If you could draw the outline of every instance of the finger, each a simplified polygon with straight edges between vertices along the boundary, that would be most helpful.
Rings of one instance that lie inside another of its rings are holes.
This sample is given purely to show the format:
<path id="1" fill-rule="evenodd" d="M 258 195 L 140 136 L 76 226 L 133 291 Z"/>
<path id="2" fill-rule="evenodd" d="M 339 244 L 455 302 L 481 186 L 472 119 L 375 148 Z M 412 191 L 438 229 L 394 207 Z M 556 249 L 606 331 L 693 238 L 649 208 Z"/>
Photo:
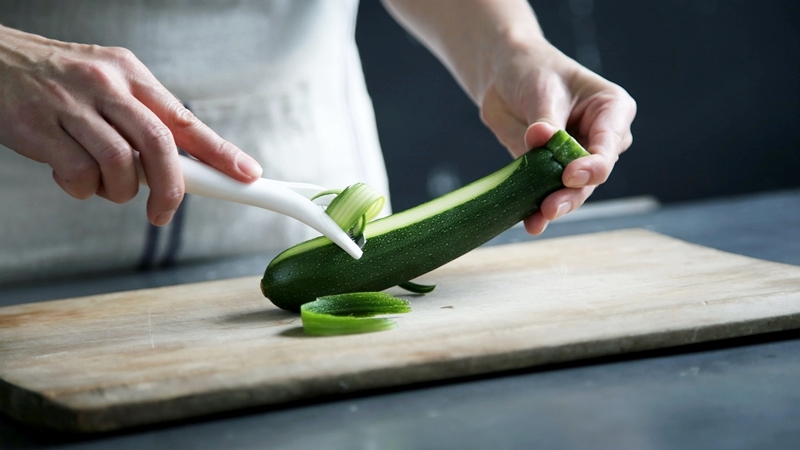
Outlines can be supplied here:
<path id="1" fill-rule="evenodd" d="M 620 89 L 621 92 L 613 95 L 606 93 L 594 97 L 584 110 L 577 109 L 576 114 L 581 115 L 581 129 L 580 133 L 586 136 L 586 149 L 593 156 L 579 159 L 569 165 L 565 170 L 563 178 L 565 185 L 575 187 L 590 185 L 599 185 L 606 181 L 619 157 L 632 144 L 632 137 L 630 126 L 636 111 L 635 101 Z"/>
<path id="2" fill-rule="evenodd" d="M 588 185 L 603 183 L 607 178 L 613 165 L 613 161 L 610 163 L 605 155 L 591 155 L 580 159 L 580 164 L 572 163 L 566 167 L 561 179 L 565 186 L 570 187 L 582 187 Z M 543 147 L 549 140 L 555 132 L 556 128 L 550 124 L 545 122 L 538 122 L 531 125 L 526 132 L 525 137 L 526 144 L 531 148 Z"/>
<path id="3" fill-rule="evenodd" d="M 547 227 L 550 221 L 546 220 L 541 212 L 542 211 L 537 211 L 537 212 L 525 219 L 524 219 L 523 223 L 527 232 L 532 235 L 536 236 L 542 234 Z"/>
<path id="4" fill-rule="evenodd" d="M 550 221 L 556 220 L 581 206 L 594 190 L 594 186 L 581 189 L 562 189 L 552 194 L 545 199 L 542 204 L 539 211 L 530 216 L 523 221 L 526 231 L 532 235 L 538 235 L 544 232 Z"/>
<path id="5" fill-rule="evenodd" d="M 86 199 L 92 196 L 96 193 L 99 182 L 99 176 L 95 176 L 93 172 L 99 172 L 92 160 L 89 156 L 83 163 L 71 163 L 68 169 L 61 167 L 52 171 L 52 176 L 57 185 L 68 194 L 74 198 L 82 200 Z M 51 167 L 55 166 L 51 163 Z"/>
<path id="6" fill-rule="evenodd" d="M 97 190 L 97 194 L 116 203 L 124 203 L 136 196 L 139 186 L 133 158 L 133 150 L 128 142 L 98 114 L 92 113 L 80 115 L 73 114 L 62 117 L 61 121 L 63 127 L 98 163 L 101 174 L 101 183 Z"/>
<path id="7" fill-rule="evenodd" d="M 43 152 L 47 152 L 47 156 L 43 155 L 35 159 L 46 161 L 53 170 L 52 175 L 57 185 L 68 194 L 77 199 L 87 199 L 95 194 L 100 184 L 100 170 L 93 157 L 67 133 L 63 129 L 58 137 L 41 141 L 41 148 Z"/>
<path id="8" fill-rule="evenodd" d="M 556 129 L 564 129 L 567 123 L 573 103 L 570 92 L 566 87 L 560 77 L 546 77 L 539 80 L 538 84 L 523 98 L 523 103 L 522 107 L 528 124 L 545 123 L 549 124 Z"/>
<path id="9" fill-rule="evenodd" d="M 197 158 L 236 179 L 243 182 L 251 182 L 261 177 L 263 170 L 255 160 L 231 143 L 223 139 L 202 122 L 165 88 L 159 83 L 154 80 L 148 84 L 138 83 L 134 84 L 134 95 L 147 107 L 152 110 L 173 133 L 177 145 Z"/>
<path id="10" fill-rule="evenodd" d="M 495 89 L 491 87 L 484 96 L 480 112 L 482 121 L 490 128 L 497 138 L 510 152 L 515 157 L 519 157 L 529 150 L 525 146 L 522 138 L 528 125 L 522 121 L 508 109 L 506 104 L 499 95 Z"/>
<path id="11" fill-rule="evenodd" d="M 586 135 L 588 140 L 587 151 L 594 154 L 619 155 L 625 151 L 632 143 L 632 136 L 630 127 L 636 112 L 636 103 L 623 89 L 619 88 L 606 93 L 595 96 L 588 104 L 581 120 L 581 128 L 589 128 L 586 130 L 582 130 L 582 134 Z M 576 114 L 580 114 L 580 110 L 576 110 Z"/>
<path id="12" fill-rule="evenodd" d="M 106 101 L 102 106 L 102 112 L 105 117 L 132 146 L 139 154 L 150 191 L 147 203 L 147 214 L 150 222 L 157 226 L 162 226 L 169 223 L 183 198 L 184 186 L 177 150 L 171 131 L 159 119 L 155 114 L 134 98 L 129 97 Z"/>
<path id="13" fill-rule="evenodd" d="M 11 142 L 7 145 L 23 156 L 40 163 L 48 164 L 53 171 L 52 176 L 57 185 L 69 195 L 78 199 L 86 199 L 95 194 L 100 183 L 100 173 L 99 168 L 94 160 L 77 141 L 65 131 L 55 117 L 46 117 L 38 110 L 33 112 L 29 111 L 22 111 L 19 123 L 19 129 L 11 133 Z"/>
<path id="14" fill-rule="evenodd" d="M 528 148 L 536 148 L 543 147 L 552 137 L 558 129 L 558 128 L 548 122 L 536 122 L 528 127 L 524 135 L 524 139 L 525 143 Z"/>
<path id="15" fill-rule="evenodd" d="M 595 186 L 589 186 L 581 188 L 565 188 L 557 191 L 547 197 L 541 204 L 540 211 L 545 219 L 550 220 L 555 220 L 579 208 L 594 191 Z"/>
<path id="16" fill-rule="evenodd" d="M 562 177 L 562 181 L 566 187 L 578 188 L 588 186 L 595 186 L 604 183 L 608 178 L 618 158 L 616 155 L 595 154 L 579 158 L 573 161 L 565 167 Z"/>

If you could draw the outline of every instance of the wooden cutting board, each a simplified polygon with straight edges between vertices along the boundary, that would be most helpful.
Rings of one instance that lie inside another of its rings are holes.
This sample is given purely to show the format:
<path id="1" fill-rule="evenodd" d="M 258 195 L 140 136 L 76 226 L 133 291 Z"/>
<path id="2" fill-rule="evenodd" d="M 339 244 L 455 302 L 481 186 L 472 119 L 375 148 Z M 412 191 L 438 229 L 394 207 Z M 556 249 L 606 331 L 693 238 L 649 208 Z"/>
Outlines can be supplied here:
<path id="1" fill-rule="evenodd" d="M 298 316 L 278 309 L 260 295 L 257 277 L 167 287 L 0 308 L 0 408 L 16 419 L 65 430 L 91 432 L 165 421 L 246 407 L 462 376 L 800 327 L 800 267 L 763 261 L 713 250 L 642 230 L 625 230 L 478 249 L 423 278 L 439 285 L 431 295 L 409 297 L 414 312 L 397 317 L 398 328 L 389 332 L 324 338 L 305 337 Z"/>

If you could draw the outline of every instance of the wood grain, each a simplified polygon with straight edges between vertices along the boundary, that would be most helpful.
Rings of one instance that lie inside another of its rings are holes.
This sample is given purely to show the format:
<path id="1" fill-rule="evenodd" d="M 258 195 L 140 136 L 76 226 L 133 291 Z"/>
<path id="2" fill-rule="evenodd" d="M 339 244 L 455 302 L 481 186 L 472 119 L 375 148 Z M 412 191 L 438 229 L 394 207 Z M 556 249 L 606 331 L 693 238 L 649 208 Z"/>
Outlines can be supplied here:
<path id="1" fill-rule="evenodd" d="M 625 230 L 478 249 L 423 278 L 439 285 L 431 295 L 408 296 L 414 312 L 397 317 L 398 329 L 365 335 L 318 338 L 304 336 L 298 315 L 279 310 L 261 296 L 256 277 L 175 286 L 0 308 L 0 409 L 19 420 L 64 430 L 94 432 L 191 417 L 240 408 L 443 379 L 800 327 L 800 267 L 763 261 L 705 248 L 643 230 Z"/>

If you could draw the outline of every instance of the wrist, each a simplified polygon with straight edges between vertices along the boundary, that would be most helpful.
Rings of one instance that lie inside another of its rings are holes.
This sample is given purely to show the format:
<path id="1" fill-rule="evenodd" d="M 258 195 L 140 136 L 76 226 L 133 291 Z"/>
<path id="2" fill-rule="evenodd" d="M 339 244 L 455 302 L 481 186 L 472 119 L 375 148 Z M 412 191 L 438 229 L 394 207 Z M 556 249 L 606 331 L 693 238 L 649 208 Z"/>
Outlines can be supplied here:
<path id="1" fill-rule="evenodd" d="M 508 22 L 503 26 L 497 29 L 489 45 L 482 46 L 483 54 L 479 55 L 479 72 L 476 78 L 477 82 L 472 93 L 478 104 L 480 104 L 487 90 L 496 83 L 500 74 L 504 74 L 520 60 L 533 58 L 537 65 L 544 64 L 553 47 L 546 39 L 534 15 L 530 14 Z"/>
<path id="2" fill-rule="evenodd" d="M 0 66 L 11 67 L 21 67 L 47 59 L 56 48 L 70 45 L 60 41 L 50 39 L 43 36 L 7 27 L 0 25 Z"/>

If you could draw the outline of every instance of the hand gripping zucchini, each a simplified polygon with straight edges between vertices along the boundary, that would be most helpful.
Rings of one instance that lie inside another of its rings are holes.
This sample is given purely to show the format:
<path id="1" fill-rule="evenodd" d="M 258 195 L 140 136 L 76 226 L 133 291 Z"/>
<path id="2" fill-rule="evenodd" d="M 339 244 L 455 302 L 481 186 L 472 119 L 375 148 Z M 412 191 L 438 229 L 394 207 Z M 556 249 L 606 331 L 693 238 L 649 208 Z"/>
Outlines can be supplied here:
<path id="1" fill-rule="evenodd" d="M 314 238 L 287 249 L 270 262 L 261 281 L 261 292 L 280 308 L 297 312 L 301 305 L 327 295 L 356 292 L 379 291 L 408 281 L 435 269 L 485 243 L 536 211 L 546 196 L 563 187 L 561 179 L 564 167 L 573 160 L 589 154 L 565 131 L 558 131 L 544 147 L 531 150 L 505 167 L 492 174 L 448 194 L 408 210 L 368 223 L 364 231 L 366 242 L 361 259 L 355 260 L 325 237 Z"/>

